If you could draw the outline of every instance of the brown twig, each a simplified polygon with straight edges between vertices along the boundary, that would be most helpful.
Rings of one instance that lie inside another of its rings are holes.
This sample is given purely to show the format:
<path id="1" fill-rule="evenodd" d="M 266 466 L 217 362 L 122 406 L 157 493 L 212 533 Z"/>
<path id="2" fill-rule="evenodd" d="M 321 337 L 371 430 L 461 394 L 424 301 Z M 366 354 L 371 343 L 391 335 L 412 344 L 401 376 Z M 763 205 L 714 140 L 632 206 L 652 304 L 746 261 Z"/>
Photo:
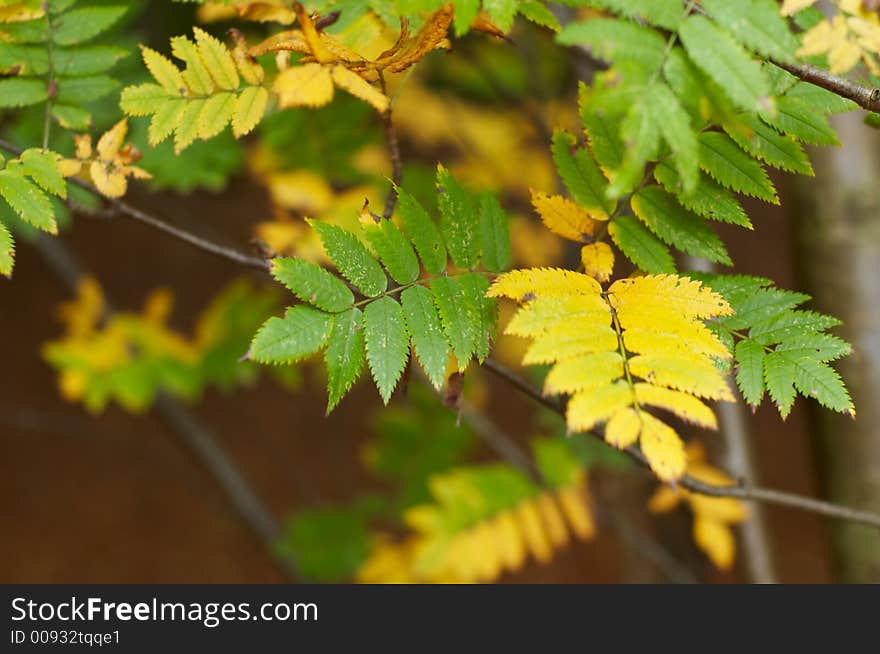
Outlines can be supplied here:
<path id="1" fill-rule="evenodd" d="M 880 529 L 880 515 L 870 512 L 842 506 L 787 492 L 753 486 L 745 482 L 732 486 L 718 486 L 706 483 L 689 476 L 684 476 L 676 483 L 681 487 L 692 492 L 715 497 L 728 497 L 785 506 L 862 524 Z M 486 359 L 483 366 L 530 398 L 564 417 L 565 410 L 562 404 L 546 398 L 539 390 L 501 364 L 491 359 Z M 631 458 L 645 468 L 651 468 L 648 460 L 637 446 L 632 446 L 622 450 Z"/>
<path id="2" fill-rule="evenodd" d="M 803 81 L 827 90 L 841 97 L 851 100 L 867 111 L 874 112 L 880 112 L 880 88 L 865 86 L 835 75 L 820 67 L 810 64 L 794 64 L 776 61 L 771 62 Z"/>
<path id="3" fill-rule="evenodd" d="M 403 167 L 399 144 L 393 121 L 392 108 L 390 101 L 387 109 L 380 114 L 385 134 L 386 144 L 392 166 L 392 185 L 387 196 L 383 214 L 383 218 L 390 219 L 394 211 L 398 197 L 398 188 L 402 181 Z M 383 94 L 388 95 L 384 78 L 380 73 L 379 80 Z"/>
<path id="4" fill-rule="evenodd" d="M 165 221 L 153 215 L 139 209 L 122 200 L 105 198 L 94 185 L 76 177 L 72 177 L 67 181 L 81 188 L 106 201 L 109 211 L 102 212 L 105 216 L 115 214 L 124 216 L 142 223 L 192 245 L 204 251 L 241 265 L 266 271 L 270 269 L 270 263 L 265 259 L 253 256 L 229 247 L 221 245 Z M 0 138 L 0 148 L 18 155 L 22 155 L 23 149 Z"/>

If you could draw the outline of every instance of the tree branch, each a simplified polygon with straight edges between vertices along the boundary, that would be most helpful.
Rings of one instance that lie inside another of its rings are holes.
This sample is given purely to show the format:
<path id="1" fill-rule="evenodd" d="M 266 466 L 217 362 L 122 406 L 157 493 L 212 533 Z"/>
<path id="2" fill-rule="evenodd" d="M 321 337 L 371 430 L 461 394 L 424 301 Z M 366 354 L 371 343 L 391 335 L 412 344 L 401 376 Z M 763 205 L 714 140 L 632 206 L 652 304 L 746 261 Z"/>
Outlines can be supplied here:
<path id="1" fill-rule="evenodd" d="M 833 74 L 823 68 L 809 64 L 792 64 L 771 60 L 775 65 L 804 81 L 827 90 L 841 97 L 852 100 L 865 110 L 872 112 L 880 112 L 880 88 L 864 86 Z"/>
<path id="2" fill-rule="evenodd" d="M 231 261 L 240 265 L 265 271 L 270 270 L 270 263 L 265 259 L 247 254 L 238 250 L 219 244 L 174 225 L 118 199 L 107 199 L 93 184 L 72 176 L 68 181 L 81 188 L 106 201 L 111 212 L 135 220 L 221 258 Z M 13 153 L 18 156 L 22 155 L 23 149 L 0 138 L 0 148 Z"/>
<path id="3" fill-rule="evenodd" d="M 399 147 L 399 143 L 393 121 L 391 104 L 389 100 L 389 106 L 381 115 L 387 147 L 392 166 L 392 186 L 386 199 L 383 215 L 384 219 L 390 219 L 394 211 L 398 197 L 397 187 L 402 183 L 402 159 Z M 383 94 L 387 95 L 387 86 L 381 72 L 379 79 Z"/>
<path id="4" fill-rule="evenodd" d="M 851 508 L 787 492 L 753 486 L 744 481 L 735 486 L 718 486 L 706 483 L 689 476 L 684 476 L 677 482 L 680 487 L 693 492 L 714 497 L 730 497 L 745 500 L 785 506 L 862 524 L 880 529 L 880 515 L 870 512 Z M 546 397 L 529 383 L 499 363 L 491 359 L 486 359 L 483 366 L 533 400 L 565 417 L 565 410 L 562 404 Z M 650 468 L 648 460 L 636 445 L 621 450 L 643 467 Z M 599 434 L 592 433 L 599 439 Z"/>

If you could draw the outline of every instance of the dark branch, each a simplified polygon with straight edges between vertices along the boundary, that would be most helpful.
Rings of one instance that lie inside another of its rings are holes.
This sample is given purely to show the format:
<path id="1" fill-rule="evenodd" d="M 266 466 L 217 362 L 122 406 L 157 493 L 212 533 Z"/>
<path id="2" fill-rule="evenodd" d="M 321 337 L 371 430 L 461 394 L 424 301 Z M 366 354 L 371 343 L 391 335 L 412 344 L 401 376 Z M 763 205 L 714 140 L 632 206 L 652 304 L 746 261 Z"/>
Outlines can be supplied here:
<path id="1" fill-rule="evenodd" d="M 389 106 L 381 115 L 387 147 L 392 166 L 392 186 L 387 197 L 383 213 L 383 218 L 390 219 L 394 211 L 398 197 L 397 189 L 402 181 L 403 165 L 397 136 L 393 121 L 391 105 L 389 101 Z M 379 79 L 383 94 L 387 95 L 387 87 L 384 78 L 380 75 Z"/>
<path id="2" fill-rule="evenodd" d="M 106 201 L 109 211 L 102 212 L 106 215 L 122 215 L 142 223 L 188 243 L 202 250 L 241 265 L 266 271 L 270 269 L 270 263 L 265 259 L 247 254 L 232 248 L 218 244 L 165 221 L 155 216 L 136 208 L 122 200 L 106 199 L 95 186 L 78 178 L 74 177 L 67 180 L 71 183 Z M 20 148 L 4 140 L 0 139 L 0 147 L 19 156 L 24 151 Z"/>
<path id="3" fill-rule="evenodd" d="M 791 64 L 777 61 L 773 61 L 774 64 L 802 80 L 825 89 L 841 97 L 852 100 L 865 110 L 873 112 L 880 112 L 880 88 L 866 86 L 855 83 L 845 78 L 839 77 L 820 67 L 809 64 Z"/>
<path id="4" fill-rule="evenodd" d="M 734 486 L 717 486 L 706 483 L 686 475 L 677 482 L 680 487 L 696 493 L 716 497 L 729 497 L 790 507 L 823 515 L 880 528 L 880 515 L 865 511 L 841 506 L 791 493 L 758 487 L 744 483 Z M 530 398 L 564 417 L 565 410 L 562 404 L 549 399 L 525 380 L 494 360 L 487 359 L 483 366 Z M 622 450 L 631 458 L 645 468 L 651 468 L 648 460 L 637 446 L 632 446 Z"/>

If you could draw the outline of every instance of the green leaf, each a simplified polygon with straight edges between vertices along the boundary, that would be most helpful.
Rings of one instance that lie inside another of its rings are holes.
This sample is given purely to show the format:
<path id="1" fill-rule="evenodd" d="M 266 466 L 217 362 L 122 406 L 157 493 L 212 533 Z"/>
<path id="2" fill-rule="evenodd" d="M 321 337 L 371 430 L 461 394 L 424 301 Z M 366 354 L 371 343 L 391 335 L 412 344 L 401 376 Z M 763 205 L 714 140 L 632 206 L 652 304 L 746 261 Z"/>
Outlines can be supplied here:
<path id="1" fill-rule="evenodd" d="M 738 365 L 736 375 L 737 384 L 746 402 L 753 407 L 757 407 L 761 403 L 764 393 L 764 347 L 759 343 L 750 339 L 738 342 L 735 349 L 735 357 Z"/>
<path id="2" fill-rule="evenodd" d="M 811 311 L 793 310 L 787 310 L 752 327 L 749 332 L 749 337 L 754 340 L 765 345 L 771 345 L 793 337 L 812 332 L 821 331 L 839 325 L 840 321 L 833 317 Z"/>
<path id="3" fill-rule="evenodd" d="M 508 218 L 497 199 L 492 193 L 484 193 L 480 200 L 480 235 L 483 265 L 488 271 L 499 272 L 503 270 L 509 265 L 511 252 Z"/>
<path id="4" fill-rule="evenodd" d="M 345 283 L 323 268 L 301 259 L 285 258 L 276 258 L 271 261 L 271 274 L 278 281 L 283 284 L 301 300 L 327 312 L 336 313 L 345 311 L 351 307 L 354 302 L 354 296 Z"/>
<path id="5" fill-rule="evenodd" d="M 398 187 L 398 207 L 405 231 L 414 245 L 425 268 L 430 274 L 438 274 L 445 270 L 447 256 L 445 247 L 440 232 L 425 210 L 412 195 Z"/>
<path id="6" fill-rule="evenodd" d="M 790 31 L 786 22 L 779 13 L 779 4 L 774 0 L 737 0 L 736 4 L 728 0 L 703 0 L 702 5 L 708 14 L 745 46 L 766 57 L 788 63 L 795 59 L 795 53 L 798 48 L 798 41 Z"/>
<path id="7" fill-rule="evenodd" d="M 609 233 L 614 242 L 624 255 L 643 271 L 654 274 L 667 273 L 674 274 L 676 269 L 674 260 L 667 247 L 642 225 L 635 216 L 621 216 L 614 219 L 609 226 Z"/>
<path id="8" fill-rule="evenodd" d="M 68 49 L 62 48 L 53 51 L 54 74 L 61 76 L 83 76 L 94 75 L 105 72 L 114 66 L 120 60 L 128 56 L 128 51 L 123 48 L 102 45 Z"/>
<path id="9" fill-rule="evenodd" d="M 634 190 L 644 176 L 645 167 L 648 162 L 657 158 L 660 144 L 661 134 L 659 124 L 646 97 L 643 95 L 630 106 L 628 113 L 622 124 L 621 132 L 625 147 L 624 160 L 620 168 L 610 174 L 612 182 L 606 192 L 608 196 L 618 198 Z"/>
<path id="10" fill-rule="evenodd" d="M 781 134 L 752 115 L 737 116 L 738 124 L 734 125 L 724 124 L 725 131 L 740 147 L 753 156 L 776 168 L 809 176 L 814 176 L 813 169 L 806 154 L 800 145 L 791 138 Z M 744 133 L 746 128 L 749 133 Z"/>
<path id="11" fill-rule="evenodd" d="M 0 79 L 0 108 L 23 107 L 47 101 L 48 95 L 45 81 L 38 79 L 12 78 Z"/>
<path id="12" fill-rule="evenodd" d="M 42 188 L 50 193 L 63 199 L 67 197 L 67 183 L 58 169 L 58 156 L 54 153 L 34 148 L 24 151 L 20 158 L 23 173 L 29 176 Z"/>
<path id="13" fill-rule="evenodd" d="M 449 254 L 457 267 L 468 269 L 473 268 L 478 263 L 480 243 L 478 239 L 479 221 L 474 199 L 441 164 L 437 170 L 436 182 L 438 193 L 438 200 L 441 216 L 440 226 Z"/>
<path id="14" fill-rule="evenodd" d="M 537 0 L 526 0 L 520 2 L 518 9 L 519 13 L 528 20 L 536 24 L 550 29 L 557 32 L 561 29 L 561 25 L 555 15 L 541 2 Z"/>
<path id="15" fill-rule="evenodd" d="M 813 398 L 826 408 L 836 411 L 854 415 L 855 410 L 850 396 L 838 373 L 827 364 L 808 359 L 799 359 L 792 362 L 795 370 L 794 381 L 795 386 L 800 393 L 806 397 Z M 784 353 L 780 356 L 788 358 L 790 353 Z"/>
<path id="16" fill-rule="evenodd" d="M 763 322 L 768 321 L 808 300 L 809 296 L 776 288 L 761 288 L 748 291 L 739 297 L 729 295 L 725 291 L 719 290 L 732 305 L 735 311 L 734 315 L 723 319 L 725 325 L 732 329 L 739 330 L 757 325 Z"/>
<path id="17" fill-rule="evenodd" d="M 97 75 L 84 77 L 65 77 L 57 79 L 58 89 L 57 101 L 75 106 L 99 100 L 115 91 L 119 85 L 118 81 L 106 75 Z"/>
<path id="18" fill-rule="evenodd" d="M 680 204 L 696 214 L 712 220 L 741 226 L 753 230 L 752 224 L 741 205 L 731 193 L 717 184 L 702 173 L 699 174 L 697 186 L 695 192 L 689 196 L 683 192 L 683 185 L 676 170 L 668 162 L 661 162 L 654 168 L 654 177 L 668 191 L 675 194 Z"/>
<path id="19" fill-rule="evenodd" d="M 793 356 L 804 358 L 820 362 L 829 362 L 851 354 L 852 350 L 851 345 L 842 339 L 831 334 L 819 333 L 804 333 L 789 337 L 780 343 L 776 348 L 776 352 L 786 352 Z"/>
<path id="20" fill-rule="evenodd" d="M 407 362 L 409 351 L 409 345 L 403 311 L 400 305 L 392 297 L 385 296 L 367 305 L 364 314 L 364 326 L 366 346 L 366 357 L 374 380 L 384 403 L 388 403 Z"/>
<path id="21" fill-rule="evenodd" d="M 497 321 L 497 308 L 495 300 L 484 297 L 489 287 L 489 281 L 485 276 L 475 273 L 466 273 L 458 279 L 463 298 L 462 311 L 465 315 L 466 320 L 473 323 L 475 328 L 474 353 L 481 364 L 489 354 L 493 332 Z"/>
<path id="22" fill-rule="evenodd" d="M 63 128 L 73 130 L 86 130 L 91 127 L 92 119 L 91 113 L 84 109 L 74 106 L 55 103 L 52 107 L 51 114 Z"/>
<path id="23" fill-rule="evenodd" d="M 396 282 L 403 285 L 409 284 L 417 279 L 420 271 L 418 260 L 409 241 L 391 220 L 382 218 L 378 223 L 364 225 L 364 232 L 368 241 L 376 252 L 382 263 Z"/>
<path id="24" fill-rule="evenodd" d="M 700 15 L 691 15 L 681 25 L 679 35 L 692 61 L 721 86 L 735 103 L 750 111 L 758 111 L 772 108 L 769 84 L 761 68 L 729 34 L 705 17 Z"/>
<path id="25" fill-rule="evenodd" d="M 858 104 L 851 100 L 840 96 L 833 92 L 806 82 L 798 81 L 784 94 L 786 99 L 799 103 L 805 107 L 822 114 L 847 112 L 858 109 Z"/>
<path id="26" fill-rule="evenodd" d="M 477 349 L 482 325 L 482 314 L 480 305 L 474 304 L 473 299 L 464 290 L 458 279 L 449 277 L 438 277 L 430 281 L 430 288 L 448 341 L 452 346 L 460 371 L 464 370 Z"/>
<path id="27" fill-rule="evenodd" d="M 340 273 L 344 277 L 368 297 L 374 297 L 379 295 L 387 289 L 387 277 L 379 264 L 362 243 L 354 234 L 334 225 L 309 219 L 309 224 L 318 234 L 329 257 Z"/>
<path id="28" fill-rule="evenodd" d="M 775 115 L 764 113 L 760 114 L 761 119 L 785 134 L 792 136 L 804 142 L 819 145 L 839 145 L 840 143 L 835 132 L 826 116 L 813 110 L 811 106 L 794 97 L 784 96 L 777 100 L 777 111 Z"/>
<path id="29" fill-rule="evenodd" d="M 573 136 L 562 130 L 558 130 L 553 134 L 552 156 L 560 176 L 572 197 L 580 206 L 606 217 L 613 213 L 616 203 L 606 196 L 607 182 L 588 150 L 578 149 L 573 152 L 576 142 Z"/>
<path id="30" fill-rule="evenodd" d="M 775 189 L 763 167 L 739 148 L 727 135 L 715 132 L 704 132 L 699 136 L 700 150 L 700 167 L 721 185 L 732 190 L 776 204 L 779 202 Z"/>
<path id="31" fill-rule="evenodd" d="M 13 238 L 7 227 L 0 221 L 0 275 L 11 277 L 14 265 L 14 259 L 15 251 Z"/>
<path id="32" fill-rule="evenodd" d="M 648 103 L 655 119 L 658 123 L 660 132 L 674 154 L 673 162 L 683 182 L 685 194 L 694 193 L 699 175 L 697 137 L 690 123 L 690 118 L 672 91 L 666 84 L 654 83 L 647 88 Z"/>
<path id="33" fill-rule="evenodd" d="M 283 318 L 274 317 L 267 320 L 254 337 L 247 358 L 262 363 L 285 364 L 302 360 L 316 353 L 324 346 L 330 335 L 333 325 L 333 316 L 315 309 L 301 305 L 289 308 Z"/>
<path id="34" fill-rule="evenodd" d="M 621 122 L 607 115 L 592 111 L 586 103 L 581 107 L 581 116 L 585 131 L 590 143 L 591 149 L 596 161 L 606 170 L 613 170 L 619 167 L 622 163 L 624 155 L 624 147 L 620 137 Z M 604 189 L 600 196 L 601 201 L 605 201 Z M 603 189 L 605 184 L 601 183 Z"/>
<path id="35" fill-rule="evenodd" d="M 590 47 L 597 58 L 615 63 L 630 62 L 637 64 L 648 70 L 655 70 L 662 65 L 665 48 L 665 40 L 660 34 L 652 29 L 638 25 L 632 22 L 610 18 L 593 18 L 585 22 L 567 24 L 556 37 L 556 41 L 563 45 L 580 45 Z"/>
<path id="36" fill-rule="evenodd" d="M 777 407 L 782 418 L 787 418 L 793 405 L 796 393 L 794 386 L 794 379 L 796 372 L 793 362 L 779 353 L 774 352 L 767 354 L 764 358 L 764 379 L 767 390 Z"/>
<path id="37" fill-rule="evenodd" d="M 642 19 L 658 26 L 672 30 L 677 27 L 684 13 L 683 0 L 589 0 L 588 4 L 599 6 L 632 18 Z M 567 1 L 562 4 L 572 4 Z"/>
<path id="38" fill-rule="evenodd" d="M 55 220 L 53 206 L 48 196 L 36 185 L 21 175 L 7 170 L 0 170 L 0 197 L 3 197 L 16 214 L 27 223 L 49 233 L 57 233 L 57 225 Z"/>
<path id="39" fill-rule="evenodd" d="M 103 6 L 101 7 L 86 7 L 66 12 L 53 22 L 53 41 L 61 45 L 72 45 L 86 42 L 113 26 L 128 11 L 126 6 Z"/>
<path id="40" fill-rule="evenodd" d="M 649 186 L 632 195 L 631 205 L 634 212 L 650 230 L 666 243 L 686 253 L 718 263 L 733 265 L 722 241 L 702 218 L 680 206 L 673 197 L 657 186 Z"/>
<path id="41" fill-rule="evenodd" d="M 157 84 L 144 84 L 136 86 L 128 86 L 121 91 L 120 106 L 124 113 L 131 116 L 145 116 L 153 114 L 159 111 L 169 104 L 175 104 L 165 90 Z M 182 98 L 176 102 L 183 103 Z"/>
<path id="42" fill-rule="evenodd" d="M 328 345 L 324 354 L 328 377 L 328 402 L 327 413 L 329 414 L 342 398 L 347 393 L 359 376 L 363 368 L 364 358 L 364 336 L 362 312 L 355 307 L 336 316 Z"/>
<path id="43" fill-rule="evenodd" d="M 415 352 L 428 378 L 436 389 L 440 389 L 445 381 L 445 375 L 450 349 L 432 294 L 426 287 L 415 286 L 404 291 L 401 295 L 402 304 L 409 332 L 411 336 Z"/>
<path id="44" fill-rule="evenodd" d="M 517 12 L 519 0 L 483 0 L 482 7 L 487 13 L 494 24 L 505 33 L 509 31 L 513 23 L 514 17 Z"/>

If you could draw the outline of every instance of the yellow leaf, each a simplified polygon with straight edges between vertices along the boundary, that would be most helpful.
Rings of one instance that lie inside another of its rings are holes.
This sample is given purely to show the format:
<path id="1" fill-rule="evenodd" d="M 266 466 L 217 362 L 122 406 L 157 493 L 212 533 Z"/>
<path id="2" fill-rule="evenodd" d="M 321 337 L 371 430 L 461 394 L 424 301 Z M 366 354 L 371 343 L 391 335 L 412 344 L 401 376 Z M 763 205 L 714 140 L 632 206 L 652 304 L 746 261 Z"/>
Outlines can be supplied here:
<path id="1" fill-rule="evenodd" d="M 686 459 L 684 447 L 680 438 L 673 429 L 648 413 L 642 412 L 640 416 L 642 420 L 642 427 L 640 437 L 640 446 L 652 469 L 661 480 L 671 482 L 679 478 L 684 474 L 686 467 Z"/>
<path id="2" fill-rule="evenodd" d="M 570 200 L 558 195 L 551 196 L 531 189 L 531 200 L 534 207 L 546 227 L 551 231 L 564 238 L 578 242 L 585 242 L 597 232 L 598 224 L 584 209 Z"/>
<path id="3" fill-rule="evenodd" d="M 152 76 L 167 93 L 174 95 L 183 95 L 186 91 L 186 86 L 179 70 L 171 61 L 159 53 L 145 46 L 141 46 L 142 55 L 144 62 Z"/>
<path id="4" fill-rule="evenodd" d="M 250 133 L 261 120 L 265 113 L 269 97 L 268 90 L 258 86 L 253 86 L 242 91 L 236 98 L 232 113 L 232 122 L 233 134 L 238 138 Z"/>
<path id="5" fill-rule="evenodd" d="M 124 196 L 127 189 L 127 181 L 124 175 L 101 161 L 93 161 L 90 166 L 89 172 L 95 186 L 102 195 L 109 198 L 118 198 Z"/>
<path id="6" fill-rule="evenodd" d="M 576 536 L 581 540 L 587 540 L 593 537 L 595 533 L 595 525 L 588 505 L 589 497 L 585 479 L 580 483 L 560 489 L 556 492 L 556 497 L 559 502 L 568 524 Z"/>
<path id="7" fill-rule="evenodd" d="M 544 493 L 536 499 L 537 507 L 542 519 L 546 532 L 547 537 L 553 547 L 558 548 L 563 547 L 569 543 L 570 539 L 559 505 L 555 502 L 552 495 L 548 493 Z"/>
<path id="8" fill-rule="evenodd" d="M 128 130 L 127 119 L 123 119 L 115 124 L 112 128 L 103 134 L 99 140 L 96 147 L 98 158 L 107 161 L 111 161 L 115 160 L 124 142 Z"/>
<path id="9" fill-rule="evenodd" d="M 700 318 L 710 318 L 732 314 L 733 310 L 723 297 L 697 281 L 675 275 L 653 275 L 617 280 L 609 289 L 611 300 L 616 309 L 642 311 L 646 308 L 661 308 L 687 317 Z"/>
<path id="10" fill-rule="evenodd" d="M 644 383 L 635 383 L 634 388 L 637 403 L 641 405 L 652 406 L 670 411 L 683 420 L 706 428 L 717 429 L 717 422 L 714 412 L 706 405 L 698 399 L 689 394 Z"/>
<path id="11" fill-rule="evenodd" d="M 76 158 L 83 160 L 91 158 L 93 152 L 91 136 L 87 134 L 75 135 L 73 137 L 76 148 Z"/>
<path id="12" fill-rule="evenodd" d="M 605 440 L 614 447 L 621 449 L 627 448 L 637 442 L 642 425 L 641 417 L 636 409 L 630 408 L 625 408 L 615 413 L 607 423 L 605 430 Z"/>
<path id="13" fill-rule="evenodd" d="M 581 249 L 581 258 L 586 274 L 597 279 L 600 282 L 608 282 L 612 275 L 615 259 L 614 253 L 611 248 L 607 243 L 601 241 L 592 244 L 586 245 Z"/>
<path id="14" fill-rule="evenodd" d="M 698 516 L 694 521 L 693 536 L 696 543 L 709 557 L 718 568 L 725 571 L 730 569 L 733 563 L 735 554 L 735 541 L 731 529 L 725 523 L 709 520 Z"/>
<path id="15" fill-rule="evenodd" d="M 621 380 L 587 392 L 583 392 L 573 395 L 568 403 L 566 412 L 567 426 L 570 431 L 588 431 L 598 424 L 607 420 L 620 410 L 631 406 L 633 399 L 633 393 L 631 388 L 625 381 Z"/>
<path id="16" fill-rule="evenodd" d="M 539 365 L 567 361 L 594 352 L 607 352 L 616 348 L 618 343 L 616 333 L 610 327 L 601 325 L 587 324 L 578 328 L 572 333 L 568 333 L 568 327 L 564 325 L 549 330 L 541 337 L 536 339 L 528 348 L 522 358 L 522 363 L 526 365 Z"/>
<path id="17" fill-rule="evenodd" d="M 58 163 L 58 169 L 64 178 L 75 176 L 80 173 L 82 166 L 82 162 L 76 159 L 61 158 Z"/>
<path id="18" fill-rule="evenodd" d="M 557 268 L 538 268 L 532 269 L 514 270 L 500 275 L 493 283 L 487 293 L 487 297 L 507 297 L 518 301 L 528 297 L 569 296 L 578 294 L 599 295 L 602 290 L 598 282 L 591 277 L 571 271 Z"/>
<path id="19" fill-rule="evenodd" d="M 405 41 L 402 39 L 398 41 L 397 48 L 393 48 L 384 57 L 380 55 L 374 63 L 375 67 L 385 69 L 392 74 L 402 72 L 423 58 L 430 52 L 437 48 L 448 47 L 447 34 L 453 18 L 454 8 L 452 3 L 447 3 L 441 7 L 425 21 L 422 27 L 413 39 Z"/>
<path id="20" fill-rule="evenodd" d="M 556 364 L 548 374 L 545 381 L 544 390 L 544 395 L 570 394 L 593 389 L 607 385 L 623 376 L 624 368 L 624 361 L 618 352 L 612 351 L 585 355 L 578 358 L 570 359 Z"/>
<path id="21" fill-rule="evenodd" d="M 503 512 L 489 523 L 494 536 L 494 540 L 502 566 L 509 571 L 517 571 L 521 569 L 525 562 L 527 554 L 525 544 L 519 534 L 517 524 L 511 512 Z"/>
<path id="22" fill-rule="evenodd" d="M 232 93 L 219 93 L 205 99 L 197 118 L 197 127 L 198 137 L 204 140 L 210 139 L 223 131 L 232 119 L 236 103 L 236 95 Z"/>
<path id="23" fill-rule="evenodd" d="M 725 377 L 711 360 L 704 358 L 672 356 L 657 354 L 639 355 L 628 359 L 628 368 L 631 374 L 655 385 L 663 386 L 710 399 L 734 400 Z"/>
<path id="24" fill-rule="evenodd" d="M 623 338 L 626 349 L 633 353 L 643 354 L 663 352 L 676 352 L 684 354 L 700 354 L 721 359 L 730 358 L 730 352 L 717 336 L 702 323 L 678 317 L 674 318 L 667 316 L 661 318 L 650 313 L 641 314 L 627 311 L 623 316 L 618 315 L 624 331 Z"/>
<path id="25" fill-rule="evenodd" d="M 33 20 L 41 18 L 45 15 L 45 11 L 40 8 L 34 7 L 33 3 L 22 2 L 0 3 L 0 23 L 13 23 Z"/>
<path id="26" fill-rule="evenodd" d="M 288 7 L 277 3 L 267 2 L 247 2 L 245 3 L 236 3 L 235 8 L 240 18 L 257 22 L 273 22 L 285 25 L 291 25 L 296 19 L 296 13 Z"/>
<path id="27" fill-rule="evenodd" d="M 678 506 L 682 499 L 683 495 L 679 490 L 671 486 L 664 485 L 657 489 L 648 502 L 648 509 L 654 513 L 663 513 L 671 511 Z"/>
<path id="28" fill-rule="evenodd" d="M 514 511 L 524 540 L 529 550 L 538 562 L 547 563 L 552 557 L 552 547 L 542 526 L 539 511 L 533 501 L 526 501 L 518 505 Z"/>
<path id="29" fill-rule="evenodd" d="M 225 90 L 234 90 L 238 88 L 240 81 L 236 65 L 228 49 L 217 39 L 198 27 L 193 27 L 199 54 L 216 86 Z"/>
<path id="30" fill-rule="evenodd" d="M 68 335 L 73 338 L 80 338 L 89 334 L 99 323 L 105 311 L 106 306 L 103 292 L 99 283 L 94 277 L 87 276 L 80 281 L 77 288 L 77 297 L 75 301 L 61 303 L 58 309 L 58 318 L 65 326 Z"/>
<path id="31" fill-rule="evenodd" d="M 236 30 L 232 30 L 232 34 L 235 44 L 231 51 L 231 55 L 235 63 L 238 72 L 247 84 L 258 86 L 262 84 L 265 78 L 265 72 L 263 68 L 249 52 L 247 44 L 243 36 Z"/>
<path id="32" fill-rule="evenodd" d="M 520 309 L 504 330 L 506 334 L 527 337 L 538 337 L 545 333 L 552 333 L 553 337 L 567 336 L 573 338 L 582 334 L 584 323 L 605 327 L 610 325 L 612 318 L 608 307 L 600 295 L 580 295 L 571 297 L 559 297 L 549 296 L 536 298 Z"/>
<path id="33" fill-rule="evenodd" d="M 333 67 L 331 75 L 334 83 L 340 88 L 361 99 L 374 107 L 379 113 L 384 113 L 388 109 L 390 102 L 388 97 L 372 86 L 360 76 L 340 65 Z"/>
<path id="34" fill-rule="evenodd" d="M 279 108 L 297 107 L 301 106 L 318 107 L 328 104 L 333 98 L 333 82 L 329 69 L 317 63 L 311 63 L 300 66 L 289 68 L 278 75 L 273 86 L 273 90 L 279 97 Z"/>

